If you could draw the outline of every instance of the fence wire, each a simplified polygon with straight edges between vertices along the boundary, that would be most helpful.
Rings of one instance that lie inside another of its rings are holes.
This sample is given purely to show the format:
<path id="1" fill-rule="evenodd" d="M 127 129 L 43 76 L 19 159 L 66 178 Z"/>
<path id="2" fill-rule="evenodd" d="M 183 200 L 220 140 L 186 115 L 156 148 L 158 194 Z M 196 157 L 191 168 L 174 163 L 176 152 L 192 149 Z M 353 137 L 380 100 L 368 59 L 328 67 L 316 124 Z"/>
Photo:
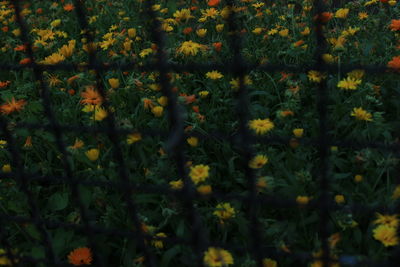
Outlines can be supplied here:
<path id="1" fill-rule="evenodd" d="M 135 201 L 135 192 L 155 193 L 175 197 L 183 202 L 187 222 L 191 225 L 191 238 L 187 240 L 179 237 L 158 238 L 169 244 L 180 244 L 192 248 L 196 255 L 196 266 L 203 266 L 203 252 L 211 245 L 226 248 L 238 255 L 249 253 L 260 267 L 264 266 L 262 260 L 267 257 L 291 257 L 299 263 L 316 259 L 311 252 L 287 252 L 270 247 L 260 239 L 262 230 L 256 213 L 261 207 L 272 207 L 282 209 L 294 208 L 298 206 L 295 200 L 284 199 L 275 195 L 257 195 L 256 176 L 253 169 L 249 168 L 248 163 L 255 154 L 252 148 L 255 143 L 287 145 L 291 138 L 282 136 L 259 137 L 251 134 L 247 126 L 249 119 L 249 90 L 244 83 L 245 74 L 255 70 L 266 72 L 287 71 L 300 73 L 309 70 L 331 73 L 362 69 L 371 74 L 385 73 L 389 70 L 384 66 L 342 64 L 339 68 L 325 63 L 322 56 L 326 51 L 326 39 L 322 30 L 324 23 L 318 16 L 328 9 L 325 0 L 314 0 L 316 52 L 313 59 L 315 63 L 304 65 L 253 64 L 245 61 L 242 55 L 242 41 L 238 31 L 240 23 L 232 11 L 227 20 L 229 31 L 233 32 L 229 39 L 230 48 L 233 58 L 230 64 L 203 63 L 193 62 L 182 64 L 170 63 L 166 51 L 166 36 L 160 28 L 161 24 L 152 8 L 156 1 L 144 0 L 147 11 L 142 19 L 151 21 L 151 25 L 148 29 L 157 48 L 156 62 L 143 65 L 135 63 L 103 63 L 97 58 L 95 50 L 89 49 L 89 62 L 85 64 L 61 63 L 53 65 L 45 65 L 37 63 L 29 35 L 30 30 L 21 13 L 21 0 L 11 0 L 15 13 L 16 21 L 21 31 L 20 39 L 26 46 L 26 53 L 31 62 L 25 65 L 5 63 L 0 63 L 0 70 L 12 71 L 33 70 L 35 80 L 38 81 L 44 108 L 44 113 L 49 123 L 40 124 L 20 123 L 13 125 L 13 129 L 41 129 L 52 133 L 62 157 L 64 171 L 62 176 L 46 176 L 26 172 L 22 165 L 21 154 L 15 141 L 9 124 L 4 117 L 0 117 L 0 129 L 6 140 L 11 159 L 12 173 L 0 172 L 1 179 L 13 178 L 17 181 L 20 191 L 24 193 L 29 204 L 30 216 L 13 216 L 0 212 L 0 221 L 3 226 L 7 223 L 34 224 L 40 233 L 39 245 L 45 247 L 45 258 L 40 260 L 25 256 L 18 256 L 10 244 L 3 227 L 0 227 L 0 239 L 5 252 L 2 256 L 6 256 L 14 266 L 34 266 L 38 264 L 49 266 L 71 266 L 57 256 L 48 229 L 71 229 L 86 236 L 93 253 L 93 266 L 106 266 L 96 238 L 98 234 L 123 237 L 137 241 L 145 258 L 144 265 L 149 266 L 160 266 L 153 252 L 149 249 L 148 242 L 157 238 L 143 232 L 138 210 L 139 205 Z M 130 181 L 127 165 L 120 147 L 120 138 L 133 130 L 118 128 L 109 103 L 105 100 L 103 105 L 108 112 L 105 127 L 74 125 L 62 125 L 57 121 L 49 90 L 43 75 L 44 71 L 57 70 L 75 71 L 90 70 L 95 72 L 97 90 L 106 100 L 106 93 L 103 87 L 102 78 L 103 73 L 108 70 L 133 71 L 155 71 L 159 73 L 159 82 L 163 95 L 168 98 L 168 116 L 170 128 L 168 132 L 151 129 L 139 129 L 143 136 L 158 136 L 166 139 L 166 148 L 170 157 L 176 163 L 178 176 L 184 178 L 183 190 L 177 191 L 165 186 L 135 184 Z M 235 134 L 219 132 L 190 134 L 202 139 L 223 140 L 239 147 L 243 171 L 248 182 L 247 195 L 212 193 L 207 196 L 197 193 L 188 174 L 184 149 L 185 139 L 190 135 L 184 132 L 184 120 L 177 96 L 173 91 L 168 72 L 200 72 L 217 70 L 229 73 L 239 80 L 239 89 L 235 96 L 237 101 L 235 112 L 239 122 L 239 131 Z M 305 138 L 297 141 L 303 145 L 317 148 L 320 161 L 318 175 L 320 194 L 319 199 L 310 202 L 305 208 L 319 210 L 319 226 L 317 231 L 322 243 L 322 266 L 332 266 L 336 263 L 352 266 L 398 266 L 400 255 L 399 249 L 394 249 L 389 261 L 380 263 L 369 260 L 360 260 L 356 255 L 343 255 L 336 259 L 331 258 L 328 240 L 330 234 L 328 224 L 330 213 L 342 209 L 329 200 L 330 185 L 329 172 L 329 147 L 336 146 L 351 148 L 374 148 L 398 154 L 400 145 L 372 142 L 360 142 L 353 140 L 335 140 L 328 135 L 329 125 L 329 114 L 327 108 L 329 93 L 325 80 L 318 84 L 316 108 L 319 115 L 319 135 L 317 139 Z M 73 173 L 64 137 L 69 132 L 77 133 L 106 134 L 113 145 L 114 159 L 118 164 L 120 181 L 81 181 Z M 250 247 L 244 247 L 240 244 L 226 244 L 207 241 L 204 227 L 194 201 L 200 199 L 237 200 L 245 203 L 250 242 Z M 122 193 L 127 207 L 127 211 L 134 225 L 134 231 L 100 227 L 94 223 L 79 193 L 79 185 L 85 185 L 112 188 Z M 68 185 L 74 202 L 78 206 L 82 224 L 68 223 L 43 217 L 29 184 L 36 181 L 45 182 L 50 185 Z M 83 0 L 73 1 L 79 25 L 89 43 L 94 42 L 95 29 L 91 29 L 88 23 Z M 376 211 L 388 210 L 386 206 L 353 204 L 347 206 L 350 212 L 357 211 L 372 215 Z M 235 5 L 234 0 L 227 0 L 226 5 L 231 8 Z M 397 205 L 393 211 L 400 211 Z"/>

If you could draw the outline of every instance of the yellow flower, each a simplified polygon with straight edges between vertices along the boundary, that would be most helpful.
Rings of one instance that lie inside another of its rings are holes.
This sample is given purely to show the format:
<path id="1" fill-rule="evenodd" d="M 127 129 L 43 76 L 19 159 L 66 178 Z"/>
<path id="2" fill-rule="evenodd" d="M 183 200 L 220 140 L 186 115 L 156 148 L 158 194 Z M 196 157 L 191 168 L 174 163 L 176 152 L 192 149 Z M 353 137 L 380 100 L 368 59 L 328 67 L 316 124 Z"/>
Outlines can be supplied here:
<path id="1" fill-rule="evenodd" d="M 139 54 L 140 57 L 143 58 L 152 53 L 154 51 L 150 48 L 146 48 L 148 49 L 143 49 Z"/>
<path id="2" fill-rule="evenodd" d="M 6 164 L 2 166 L 2 172 L 7 173 L 11 172 L 11 165 L 10 164 Z"/>
<path id="3" fill-rule="evenodd" d="M 220 79 L 224 76 L 219 72 L 214 70 L 215 71 L 208 72 L 204 75 L 208 78 L 213 80 Z"/>
<path id="4" fill-rule="evenodd" d="M 195 184 L 199 184 L 197 183 L 207 180 L 205 179 L 209 177 L 209 166 L 201 164 L 200 165 L 196 165 L 191 167 L 190 170 L 189 175 L 192 180 Z"/>
<path id="5" fill-rule="evenodd" d="M 357 120 L 372 121 L 372 114 L 364 110 L 360 107 L 358 108 L 354 108 L 350 115 L 355 117 Z"/>
<path id="6" fill-rule="evenodd" d="M 269 258 L 264 258 L 262 264 L 263 262 L 263 267 L 278 267 L 278 265 L 276 261 Z"/>
<path id="7" fill-rule="evenodd" d="M 299 33 L 304 36 L 309 35 L 311 31 L 309 27 L 305 27 L 303 31 L 301 32 Z"/>
<path id="8" fill-rule="evenodd" d="M 199 95 L 201 98 L 206 98 L 209 94 L 209 92 L 207 91 L 201 91 L 200 90 Z"/>
<path id="9" fill-rule="evenodd" d="M 111 87 L 114 89 L 118 88 L 120 84 L 119 79 L 115 78 L 111 78 L 109 79 L 108 80 L 108 81 Z"/>
<path id="10" fill-rule="evenodd" d="M 182 43 L 180 47 L 178 47 L 177 52 L 185 55 L 186 56 L 190 56 L 188 55 L 195 56 L 202 47 L 202 45 L 198 43 L 194 42 L 190 40 L 191 41 L 186 41 Z"/>
<path id="11" fill-rule="evenodd" d="M 305 205 L 309 203 L 310 198 L 307 196 L 297 196 L 296 201 L 297 203 L 301 205 Z"/>
<path id="12" fill-rule="evenodd" d="M 392 195 L 392 199 L 396 199 L 400 198 L 400 185 L 396 186 L 396 187 Z"/>
<path id="13" fill-rule="evenodd" d="M 256 169 L 262 168 L 264 165 L 268 163 L 268 158 L 264 155 L 257 155 L 252 159 L 251 159 L 248 166 L 251 168 Z"/>
<path id="14" fill-rule="evenodd" d="M 380 224 L 385 225 L 391 227 L 397 228 L 399 224 L 398 214 L 390 215 L 385 215 L 378 213 L 376 213 L 377 219 L 372 222 L 375 224 Z"/>
<path id="15" fill-rule="evenodd" d="M 156 117 L 161 117 L 163 113 L 163 107 L 161 106 L 156 106 L 152 108 L 151 111 L 154 115 Z"/>
<path id="16" fill-rule="evenodd" d="M 303 136 L 304 130 L 305 129 L 299 128 L 295 128 L 297 129 L 293 129 L 293 134 L 296 136 L 294 137 L 301 138 Z"/>
<path id="17" fill-rule="evenodd" d="M 136 37 L 136 33 L 137 33 L 135 28 L 131 28 L 127 30 L 127 32 L 129 37 L 132 38 Z"/>
<path id="18" fill-rule="evenodd" d="M 218 24 L 218 26 L 217 24 L 215 28 L 217 32 L 221 32 L 223 30 L 224 26 L 224 24 Z"/>
<path id="19" fill-rule="evenodd" d="M 98 105 L 97 104 L 94 110 L 94 120 L 96 121 L 100 121 L 107 117 L 107 115 L 108 115 L 106 110 L 100 106 Z"/>
<path id="20" fill-rule="evenodd" d="M 279 35 L 283 37 L 287 37 L 289 33 L 289 30 L 288 29 L 284 29 L 279 31 Z"/>
<path id="21" fill-rule="evenodd" d="M 142 139 L 141 134 L 137 132 L 138 133 L 133 133 L 128 135 L 127 138 L 127 144 L 132 144 L 137 142 L 141 140 Z"/>
<path id="22" fill-rule="evenodd" d="M 334 56 L 333 56 L 330 54 L 323 54 L 322 56 L 323 60 L 327 63 L 333 63 L 335 60 Z"/>
<path id="23" fill-rule="evenodd" d="M 368 16 L 369 16 L 367 12 L 359 12 L 358 15 L 359 19 L 362 20 L 368 18 Z"/>
<path id="24" fill-rule="evenodd" d="M 74 145 L 68 147 L 71 149 L 78 149 L 83 147 L 84 146 L 84 142 L 81 140 L 77 138 L 76 139 L 74 143 Z"/>
<path id="25" fill-rule="evenodd" d="M 261 33 L 263 30 L 263 28 L 258 27 L 254 29 L 253 28 L 252 32 L 257 35 L 261 34 Z"/>
<path id="26" fill-rule="evenodd" d="M 230 82 L 232 89 L 236 89 L 235 90 L 239 89 L 239 78 L 235 78 L 237 79 L 232 79 Z M 245 75 L 243 79 L 243 84 L 245 85 L 249 85 L 253 84 L 253 82 L 248 75 Z"/>
<path id="27" fill-rule="evenodd" d="M 207 29 L 198 29 L 196 32 L 196 34 L 200 37 L 204 37 L 206 35 L 207 31 Z"/>
<path id="28" fill-rule="evenodd" d="M 250 129 L 254 130 L 256 133 L 257 134 L 261 135 L 266 133 L 274 128 L 274 124 L 270 119 L 266 118 L 267 119 L 257 119 L 249 121 L 249 125 Z"/>
<path id="29" fill-rule="evenodd" d="M 196 188 L 197 192 L 203 195 L 206 195 L 212 193 L 212 187 L 209 185 L 200 185 L 197 189 Z"/>
<path id="30" fill-rule="evenodd" d="M 307 75 L 310 81 L 320 83 L 325 77 L 326 76 L 318 71 L 312 70 L 310 70 Z"/>
<path id="31" fill-rule="evenodd" d="M 157 101 L 161 106 L 166 106 L 168 103 L 168 98 L 166 96 L 162 96 L 158 98 Z"/>
<path id="32" fill-rule="evenodd" d="M 235 209 L 229 204 L 231 203 L 221 203 L 216 206 L 216 210 L 213 213 L 213 215 L 217 216 L 221 221 L 229 219 L 235 216 Z"/>
<path id="33" fill-rule="evenodd" d="M 60 25 L 61 23 L 61 19 L 57 19 L 55 20 L 50 23 L 51 27 L 55 28 L 56 27 Z"/>
<path id="34" fill-rule="evenodd" d="M 397 229 L 393 227 L 391 227 L 383 224 L 376 227 L 373 231 L 373 237 L 377 240 L 381 242 L 385 247 L 398 245 Z"/>
<path id="35" fill-rule="evenodd" d="M 46 64 L 51 65 L 56 64 L 65 60 L 65 57 L 61 54 L 57 53 L 53 53 L 53 54 L 47 57 L 39 63 L 44 64 Z"/>
<path id="36" fill-rule="evenodd" d="M 179 10 L 177 10 L 173 15 L 173 16 L 176 20 L 181 22 L 183 21 L 187 21 L 192 18 L 194 18 L 195 17 L 191 15 L 191 13 L 190 9 L 184 9 L 186 8 Z"/>
<path id="37" fill-rule="evenodd" d="M 357 69 L 352 71 L 348 73 L 347 72 L 347 76 L 352 78 L 355 79 L 359 80 L 362 79 L 365 73 L 365 71 L 360 69 Z"/>
<path id="38" fill-rule="evenodd" d="M 187 142 L 190 146 L 194 147 L 198 145 L 198 138 L 196 137 L 192 137 L 194 136 L 187 138 Z"/>
<path id="39" fill-rule="evenodd" d="M 335 202 L 338 204 L 343 204 L 345 201 L 345 199 L 343 195 L 335 195 Z"/>
<path id="40" fill-rule="evenodd" d="M 164 245 L 162 239 L 163 238 L 165 238 L 168 236 L 164 233 L 160 232 L 155 235 L 155 237 L 160 238 L 161 238 L 161 239 L 158 239 L 152 240 L 152 245 L 155 247 L 160 249 L 164 247 Z"/>
<path id="41" fill-rule="evenodd" d="M 361 80 L 350 77 L 347 77 L 347 78 L 340 81 L 339 82 L 337 85 L 338 88 L 349 90 L 353 90 L 357 89 L 357 86 L 362 82 Z"/>
<path id="42" fill-rule="evenodd" d="M 9 258 L 7 254 L 7 251 L 3 249 L 0 249 L 0 255 L 3 255 L 1 256 L 0 257 L 0 266 L 13 266 L 15 265 L 13 264 L 18 262 L 17 256 L 16 258 L 14 254 L 13 257 L 14 255 L 13 259 Z M 16 251 L 12 251 L 12 254 L 16 253 L 14 252 Z"/>
<path id="43" fill-rule="evenodd" d="M 59 53 L 65 57 L 67 58 L 68 57 L 72 56 L 73 53 L 75 48 L 76 42 L 75 40 L 70 40 L 68 43 L 68 45 L 64 45 L 59 49 Z"/>
<path id="44" fill-rule="evenodd" d="M 359 175 L 355 175 L 354 180 L 354 181 L 358 183 L 362 181 L 363 180 L 363 176 L 358 174 Z"/>
<path id="45" fill-rule="evenodd" d="M 343 19 L 347 17 L 349 12 L 349 9 L 347 8 L 340 8 L 340 9 L 336 11 L 335 16 L 337 18 L 339 18 Z"/>
<path id="46" fill-rule="evenodd" d="M 170 187 L 172 188 L 170 189 L 178 190 L 183 188 L 183 182 L 180 178 L 179 180 L 176 180 L 169 182 Z"/>
<path id="47" fill-rule="evenodd" d="M 209 247 L 207 251 L 204 253 L 204 257 L 203 260 L 205 265 L 209 267 L 225 267 L 229 265 L 233 265 L 234 264 L 234 260 L 230 252 L 221 248 L 211 247 Z"/>
<path id="48" fill-rule="evenodd" d="M 99 149 L 92 148 L 94 149 L 91 149 L 85 152 L 85 153 L 89 160 L 94 161 L 96 161 L 98 158 L 100 153 Z"/>

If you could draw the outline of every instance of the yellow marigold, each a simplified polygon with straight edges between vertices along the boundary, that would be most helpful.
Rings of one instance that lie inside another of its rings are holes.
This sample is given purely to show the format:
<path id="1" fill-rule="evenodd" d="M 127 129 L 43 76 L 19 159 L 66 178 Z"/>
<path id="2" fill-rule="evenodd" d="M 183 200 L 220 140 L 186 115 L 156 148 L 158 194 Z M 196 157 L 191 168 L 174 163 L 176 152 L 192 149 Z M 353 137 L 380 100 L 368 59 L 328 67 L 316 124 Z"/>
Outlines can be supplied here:
<path id="1" fill-rule="evenodd" d="M 152 53 L 153 53 L 153 50 L 150 48 L 145 48 L 147 49 L 143 49 L 139 54 L 140 57 L 143 58 Z"/>
<path id="2" fill-rule="evenodd" d="M 133 133 L 128 135 L 127 138 L 127 144 L 132 144 L 137 142 L 141 140 L 142 139 L 141 134 L 137 132 L 138 133 Z"/>
<path id="3" fill-rule="evenodd" d="M 217 205 L 215 210 L 213 213 L 213 215 L 217 216 L 221 221 L 229 219 L 235 216 L 235 209 L 229 204 L 231 203 L 221 203 Z"/>
<path id="4" fill-rule="evenodd" d="M 309 203 L 310 198 L 307 196 L 297 196 L 296 201 L 297 203 L 301 205 L 305 205 Z"/>
<path id="5" fill-rule="evenodd" d="M 170 187 L 172 188 L 170 189 L 178 190 L 183 188 L 183 182 L 180 178 L 179 180 L 176 180 L 169 182 Z"/>
<path id="6" fill-rule="evenodd" d="M 269 258 L 264 258 L 262 264 L 263 262 L 263 267 L 278 267 L 277 261 L 273 260 Z"/>
<path id="7" fill-rule="evenodd" d="M 397 230 L 395 227 L 391 227 L 383 224 L 376 227 L 373 231 L 373 237 L 377 240 L 381 242 L 385 247 L 392 246 L 394 246 L 398 244 Z"/>
<path id="8" fill-rule="evenodd" d="M 303 136 L 304 130 L 305 129 L 299 128 L 295 128 L 294 130 L 293 128 L 293 134 L 296 136 L 294 137 L 301 138 Z"/>
<path id="9" fill-rule="evenodd" d="M 356 79 L 351 77 L 347 77 L 347 78 L 340 81 L 339 82 L 337 85 L 338 88 L 349 90 L 353 90 L 357 89 L 357 86 L 363 82 L 359 79 Z"/>
<path id="10" fill-rule="evenodd" d="M 191 167 L 190 170 L 189 175 L 192 180 L 195 184 L 199 184 L 197 183 L 207 180 L 205 179 L 209 177 L 209 166 L 201 164 L 200 165 L 196 165 Z"/>
<path id="11" fill-rule="evenodd" d="M 164 233 L 160 232 L 155 235 L 156 238 L 161 238 L 159 239 L 155 239 L 151 241 L 153 242 L 151 242 L 154 247 L 161 249 L 164 247 L 163 241 L 162 239 L 167 237 L 168 236 Z"/>
<path id="12" fill-rule="evenodd" d="M 109 79 L 108 80 L 108 81 L 111 87 L 114 89 L 118 88 L 120 84 L 119 79 L 115 78 L 111 78 Z"/>
<path id="13" fill-rule="evenodd" d="M 156 117 L 161 117 L 163 113 L 163 107 L 161 106 L 156 106 L 152 108 L 151 111 L 154 115 Z"/>
<path id="14" fill-rule="evenodd" d="M 188 21 L 190 19 L 195 17 L 191 15 L 191 13 L 190 9 L 184 9 L 186 8 L 179 10 L 177 10 L 173 15 L 173 16 L 176 20 L 180 22 L 184 21 Z"/>
<path id="15" fill-rule="evenodd" d="M 91 149 L 85 152 L 85 154 L 89 160 L 94 161 L 96 161 L 98 158 L 100 153 L 99 149 L 92 148 L 94 149 Z"/>
<path id="16" fill-rule="evenodd" d="M 200 37 L 204 37 L 206 35 L 207 31 L 207 29 L 198 29 L 196 32 L 196 34 Z"/>
<path id="17" fill-rule="evenodd" d="M 3 164 L 1 171 L 2 169 L 2 172 L 8 173 L 12 171 L 11 166 L 10 164 L 5 164 L 4 166 Z"/>
<path id="18" fill-rule="evenodd" d="M 251 120 L 249 123 L 249 125 L 250 129 L 254 130 L 256 133 L 257 134 L 261 135 L 266 133 L 274 128 L 274 124 L 270 119 L 266 118 L 267 119 L 259 119 Z"/>
<path id="19" fill-rule="evenodd" d="M 380 224 L 385 225 L 391 227 L 397 228 L 399 224 L 398 214 L 390 215 L 387 214 L 385 215 L 378 213 L 376 213 L 376 215 L 377 219 L 373 221 L 373 224 Z"/>
<path id="20" fill-rule="evenodd" d="M 212 187 L 209 185 L 200 185 L 197 189 L 196 188 L 197 192 L 203 195 L 206 195 L 212 193 Z"/>
<path id="21" fill-rule="evenodd" d="M 358 108 L 354 108 L 350 115 L 355 117 L 357 120 L 372 121 L 372 114 L 368 112 L 360 107 Z"/>
<path id="22" fill-rule="evenodd" d="M 355 175 L 354 177 L 354 181 L 358 183 L 362 181 L 363 180 L 363 176 L 358 174 L 359 175 Z"/>
<path id="23" fill-rule="evenodd" d="M 214 70 L 215 71 L 208 72 L 204 75 L 208 78 L 213 80 L 220 79 L 224 76 L 219 72 Z"/>
<path id="24" fill-rule="evenodd" d="M 194 147 L 198 145 L 198 138 L 196 137 L 192 137 L 194 136 L 187 138 L 187 140 L 186 140 L 189 145 L 193 147 Z"/>
<path id="25" fill-rule="evenodd" d="M 400 185 L 399 185 L 397 186 L 396 186 L 395 190 L 394 190 L 392 195 L 392 199 L 396 199 L 400 198 Z"/>
<path id="26" fill-rule="evenodd" d="M 51 65 L 59 63 L 65 60 L 65 57 L 61 54 L 57 53 L 53 53 L 53 54 L 47 57 L 42 61 L 39 63 L 44 64 L 46 64 Z"/>
<path id="27" fill-rule="evenodd" d="M 325 75 L 318 71 L 312 70 L 310 70 L 307 75 L 310 81 L 314 82 L 319 83 L 326 77 Z"/>
<path id="28" fill-rule="evenodd" d="M 194 42 L 190 40 L 191 41 L 186 41 L 181 44 L 180 47 L 177 48 L 177 52 L 182 54 L 186 56 L 190 56 L 188 55 L 195 56 L 198 52 L 199 50 L 203 48 L 203 47 L 201 44 Z"/>
<path id="29" fill-rule="evenodd" d="M 268 163 L 268 158 L 264 155 L 256 155 L 251 161 L 250 159 L 249 166 L 250 168 L 257 169 L 261 168 L 266 164 Z"/>
<path id="30" fill-rule="evenodd" d="M 236 79 L 232 79 L 230 82 L 231 87 L 236 90 L 239 89 L 240 85 L 239 82 L 239 78 L 234 78 Z M 245 75 L 243 79 L 243 84 L 245 85 L 249 85 L 253 84 L 253 82 L 248 75 Z"/>
<path id="31" fill-rule="evenodd" d="M 343 195 L 335 195 L 335 202 L 338 204 L 343 204 L 345 201 L 345 199 Z"/>
<path id="32" fill-rule="evenodd" d="M 339 18 L 343 19 L 347 17 L 349 12 L 349 9 L 347 8 L 340 8 L 340 9 L 336 11 L 335 16 L 337 18 Z"/>
<path id="33" fill-rule="evenodd" d="M 207 251 L 204 253 L 204 257 L 203 259 L 205 266 L 212 267 L 225 267 L 229 265 L 233 265 L 234 264 L 234 260 L 230 252 L 221 248 L 211 247 L 209 247 Z"/>

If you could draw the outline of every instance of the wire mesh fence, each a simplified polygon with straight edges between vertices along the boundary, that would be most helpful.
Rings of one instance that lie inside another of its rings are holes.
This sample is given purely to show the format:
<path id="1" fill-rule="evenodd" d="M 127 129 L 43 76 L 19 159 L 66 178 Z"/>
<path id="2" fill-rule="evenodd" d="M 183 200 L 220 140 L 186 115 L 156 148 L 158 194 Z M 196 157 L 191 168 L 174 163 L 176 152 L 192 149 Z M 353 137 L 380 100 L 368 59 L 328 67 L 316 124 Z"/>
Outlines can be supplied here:
<path id="1" fill-rule="evenodd" d="M 279 64 L 256 64 L 246 61 L 242 54 L 243 46 L 240 31 L 240 19 L 233 10 L 236 4 L 233 0 L 224 2 L 229 9 L 226 23 L 229 29 L 229 50 L 232 57 L 226 64 L 193 62 L 180 64 L 170 62 L 167 50 L 167 36 L 153 7 L 159 1 L 143 1 L 143 20 L 149 23 L 147 30 L 156 46 L 155 61 L 145 65 L 134 62 L 106 63 L 98 59 L 95 49 L 88 49 L 88 60 L 85 64 L 63 63 L 49 65 L 38 63 L 29 35 L 31 31 L 22 14 L 22 7 L 27 1 L 12 0 L 8 2 L 14 9 L 16 22 L 20 29 L 20 39 L 25 46 L 28 63 L 23 65 L 0 61 L 1 71 L 33 71 L 33 79 L 37 82 L 35 90 L 39 90 L 46 120 L 42 123 L 23 122 L 10 124 L 6 116 L 0 117 L 1 133 L 7 143 L 12 172 L 1 172 L 2 179 L 15 179 L 19 191 L 25 195 L 30 213 L 26 216 L 14 215 L 4 212 L 0 213 L 1 224 L 34 225 L 36 238 L 32 243 L 45 248 L 41 259 L 18 254 L 10 243 L 6 227 L 0 227 L 0 234 L 3 254 L 0 258 L 7 259 L 4 265 L 21 266 L 70 266 L 65 259 L 60 259 L 55 251 L 54 241 L 48 230 L 57 229 L 72 230 L 85 236 L 93 253 L 93 266 L 111 266 L 106 263 L 100 244 L 103 240 L 97 236 L 103 235 L 134 240 L 143 258 L 143 266 L 162 266 L 151 248 L 150 243 L 160 241 L 170 244 L 176 244 L 191 248 L 195 256 L 191 264 L 201 267 L 204 263 L 204 253 L 211 247 L 223 247 L 237 255 L 249 254 L 257 266 L 271 266 L 262 261 L 269 256 L 278 259 L 291 257 L 297 265 L 302 266 L 314 261 L 315 266 L 398 266 L 399 252 L 395 247 L 387 262 L 378 262 L 353 255 L 332 256 L 329 238 L 332 234 L 329 225 L 330 216 L 336 211 L 346 209 L 350 213 L 355 211 L 370 215 L 377 211 L 387 210 L 387 206 L 376 204 L 369 206 L 354 204 L 343 207 L 332 202 L 330 196 L 332 182 L 329 161 L 331 147 L 335 146 L 352 149 L 373 148 L 398 155 L 399 144 L 392 144 L 351 140 L 337 140 L 329 134 L 330 122 L 328 106 L 329 92 L 325 79 L 319 83 L 315 101 L 318 117 L 318 127 L 317 138 L 295 140 L 297 144 L 316 148 L 319 159 L 317 177 L 319 192 L 318 198 L 309 202 L 304 208 L 318 210 L 318 227 L 315 231 L 321 243 L 321 253 L 317 255 L 307 251 L 299 252 L 276 249 L 262 239 L 263 228 L 257 216 L 259 210 L 269 208 L 286 209 L 299 207 L 298 201 L 286 199 L 274 194 L 258 195 L 256 172 L 248 164 L 256 154 L 254 147 L 255 143 L 285 145 L 294 140 L 288 136 L 256 136 L 248 128 L 250 109 L 249 93 L 253 90 L 246 83 L 246 75 L 251 71 L 269 72 L 286 71 L 294 73 L 303 73 L 307 70 L 314 70 L 323 73 L 339 73 L 361 68 L 370 74 L 387 73 L 387 66 L 363 65 L 354 64 L 330 65 L 323 60 L 323 55 L 327 50 L 323 28 L 326 23 L 322 14 L 327 10 L 328 1 L 319 0 L 313 1 L 314 33 L 316 48 L 311 62 L 303 65 Z M 132 129 L 120 128 L 115 117 L 102 81 L 104 73 L 109 70 L 132 71 L 138 72 L 153 71 L 158 73 L 158 83 L 162 93 L 168 100 L 168 117 L 169 127 L 167 131 L 149 128 L 140 130 L 141 136 L 160 137 L 165 140 L 164 149 L 176 167 L 177 176 L 183 179 L 182 190 L 173 190 L 169 186 L 135 183 L 131 180 L 132 170 L 122 150 L 120 141 L 123 136 L 132 133 Z M 229 135 L 218 132 L 200 132 L 188 133 L 185 129 L 185 116 L 171 81 L 170 73 L 202 72 L 218 70 L 232 75 L 238 82 L 238 89 L 235 94 L 236 104 L 234 115 L 237 119 L 237 132 Z M 238 151 L 241 163 L 240 167 L 247 182 L 245 194 L 227 194 L 215 192 L 205 195 L 198 193 L 190 177 L 185 150 L 185 141 L 190 135 L 206 140 L 225 140 Z M 71 71 L 91 71 L 95 78 L 95 87 L 103 100 L 102 105 L 108 114 L 102 126 L 68 125 L 59 123 L 55 110 L 59 108 L 53 104 L 51 91 L 46 82 L 45 72 L 58 70 Z M 113 147 L 112 156 L 119 180 L 111 181 L 82 180 L 74 171 L 73 162 L 65 138 L 69 134 L 106 135 Z M 240 201 L 244 207 L 248 230 L 249 245 L 211 242 L 195 201 L 209 199 Z M 137 197 L 138 192 L 163 195 L 176 199 L 183 205 L 183 216 L 190 227 L 190 239 L 177 236 L 154 236 L 145 231 L 139 211 L 141 205 Z M 45 175 L 26 171 L 13 131 L 38 129 L 51 133 L 62 164 L 60 175 Z M 81 189 L 82 185 L 92 188 L 98 187 L 119 192 L 133 229 L 107 227 L 97 224 L 87 206 Z M 35 184 L 43 186 L 55 185 L 67 187 L 78 210 L 79 223 L 66 222 L 42 215 L 37 198 L 32 191 Z M 73 4 L 80 30 L 88 44 L 95 43 L 96 29 L 90 28 L 84 0 L 75 0 Z M 396 204 L 391 211 L 399 211 Z"/>

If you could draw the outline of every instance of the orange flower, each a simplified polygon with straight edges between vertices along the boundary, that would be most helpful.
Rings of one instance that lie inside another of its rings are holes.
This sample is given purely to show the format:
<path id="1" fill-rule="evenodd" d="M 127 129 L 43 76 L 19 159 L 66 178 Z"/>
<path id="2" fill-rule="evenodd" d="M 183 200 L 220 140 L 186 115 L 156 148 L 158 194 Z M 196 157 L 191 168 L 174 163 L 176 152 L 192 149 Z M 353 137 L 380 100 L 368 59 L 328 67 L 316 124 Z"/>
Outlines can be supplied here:
<path id="1" fill-rule="evenodd" d="M 220 52 L 222 47 L 222 43 L 220 42 L 216 42 L 214 43 L 213 44 L 213 45 L 216 51 L 219 52 Z"/>
<path id="2" fill-rule="evenodd" d="M 187 35 L 188 34 L 190 34 L 193 30 L 193 28 L 192 27 L 188 27 L 184 29 L 183 28 L 183 33 Z"/>
<path id="3" fill-rule="evenodd" d="M 0 106 L 0 112 L 4 114 L 9 114 L 16 111 L 22 110 L 24 105 L 26 104 L 26 101 L 22 99 L 22 100 L 15 101 L 15 99 L 13 96 L 12 99 L 8 101 L 4 104 Z"/>
<path id="4" fill-rule="evenodd" d="M 29 58 L 25 58 L 19 61 L 21 62 L 18 62 L 22 65 L 28 64 L 31 63 L 31 59 Z"/>
<path id="5" fill-rule="evenodd" d="M 333 13 L 329 12 L 322 12 L 321 14 L 316 16 L 315 19 L 320 20 L 320 22 L 325 23 L 332 19 L 333 17 Z"/>
<path id="6" fill-rule="evenodd" d="M 394 20 L 394 18 L 391 22 L 390 26 L 389 26 L 392 31 L 396 31 L 400 30 L 400 19 L 398 20 Z"/>
<path id="7" fill-rule="evenodd" d="M 394 69 L 396 71 L 400 71 L 400 56 L 395 56 L 397 57 L 393 57 L 391 61 L 389 61 L 387 66 L 390 68 Z"/>
<path id="8" fill-rule="evenodd" d="M 74 5 L 70 3 L 67 4 L 63 6 L 64 10 L 69 12 L 75 9 Z"/>
<path id="9" fill-rule="evenodd" d="M 4 88 L 8 86 L 11 82 L 9 81 L 1 82 L 0 80 L 0 88 Z"/>
<path id="10" fill-rule="evenodd" d="M 93 86 L 87 86 L 85 91 L 81 93 L 81 97 L 84 98 L 79 102 L 82 104 L 86 104 L 97 105 L 102 103 L 103 99 L 101 95 L 95 90 Z"/>
<path id="11" fill-rule="evenodd" d="M 208 2 L 208 6 L 213 6 L 211 7 L 216 6 L 220 3 L 220 0 L 211 0 L 209 1 Z"/>
<path id="12" fill-rule="evenodd" d="M 78 248 L 70 252 L 69 256 L 68 254 L 68 259 L 69 263 L 76 266 L 85 265 L 90 265 L 92 261 L 92 254 L 90 249 L 86 247 L 80 247 L 82 248 Z"/>
<path id="13" fill-rule="evenodd" d="M 14 49 L 14 51 L 26 51 L 27 47 L 26 45 L 18 45 L 20 46 L 16 46 Z"/>

